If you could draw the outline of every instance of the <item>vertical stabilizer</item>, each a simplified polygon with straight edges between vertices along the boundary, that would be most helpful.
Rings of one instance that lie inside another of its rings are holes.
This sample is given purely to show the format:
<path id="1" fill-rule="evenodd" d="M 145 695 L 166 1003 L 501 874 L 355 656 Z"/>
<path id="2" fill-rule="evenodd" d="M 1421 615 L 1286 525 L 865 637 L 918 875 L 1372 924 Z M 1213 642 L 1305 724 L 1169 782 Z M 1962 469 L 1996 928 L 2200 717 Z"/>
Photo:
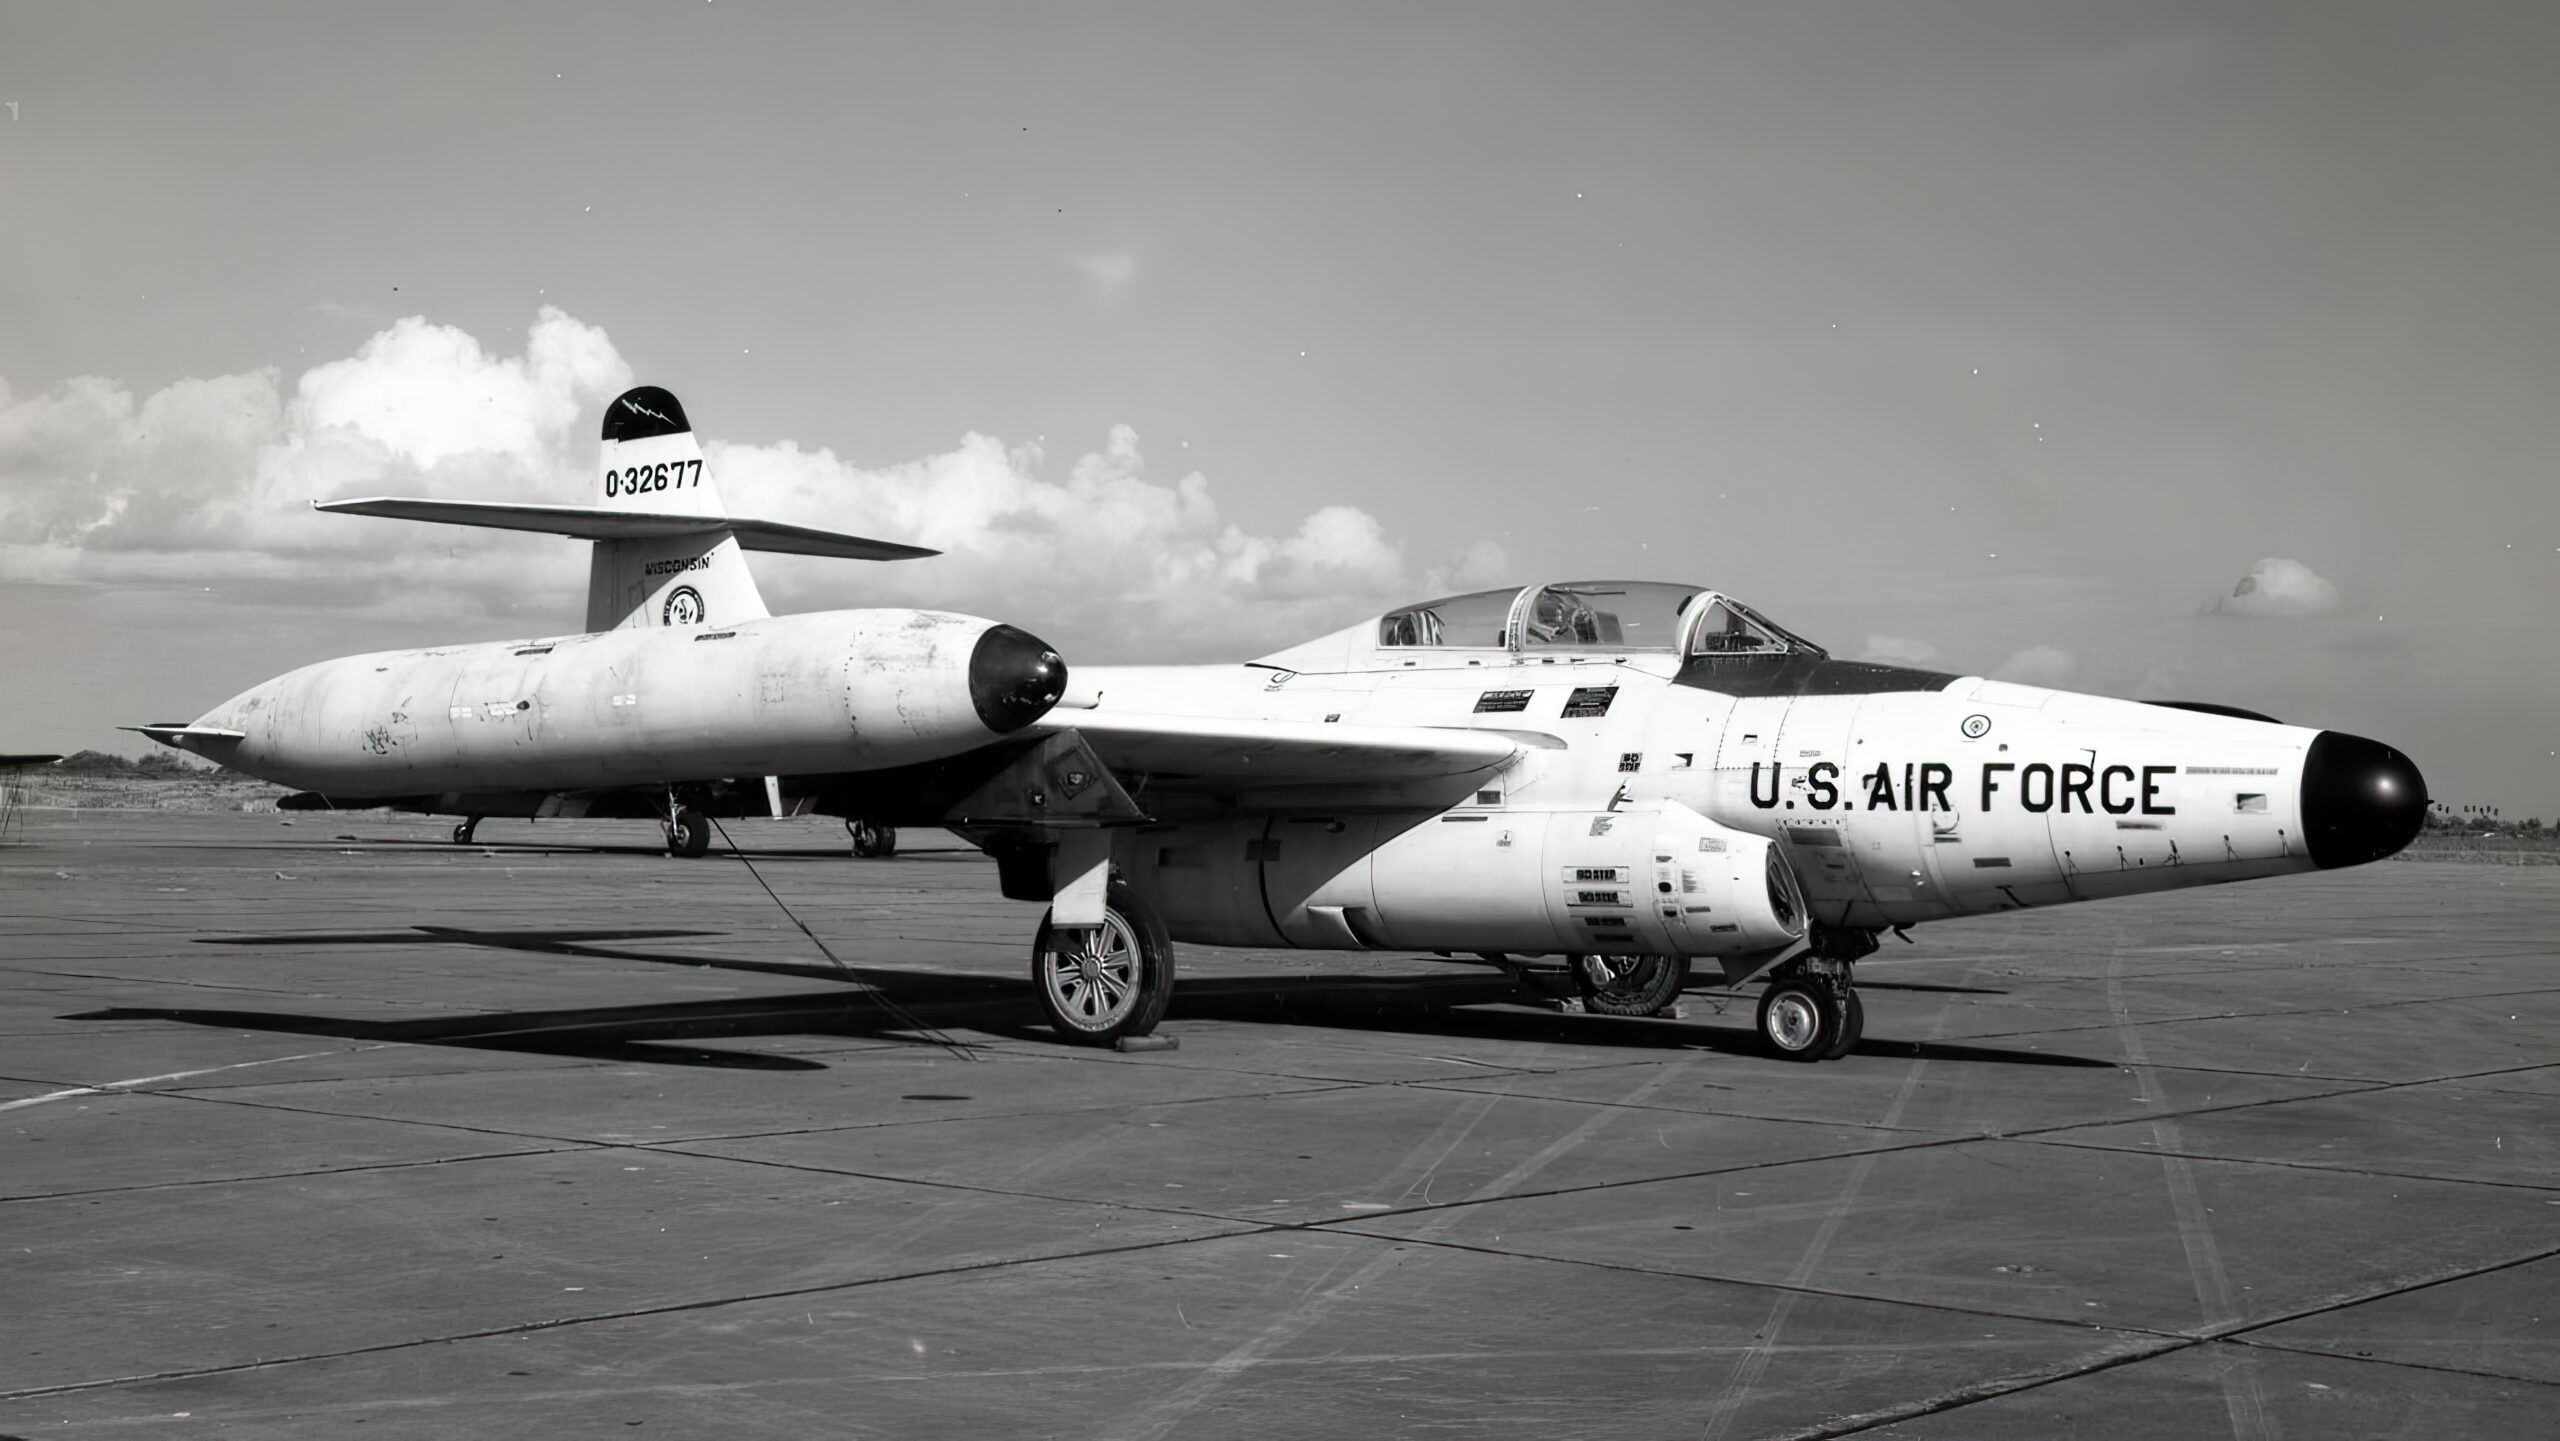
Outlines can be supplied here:
<path id="1" fill-rule="evenodd" d="M 593 547 L 587 622 L 588 631 L 669 626 L 728 625 L 769 615 L 751 576 L 681 404 L 663 388 L 644 386 L 627 391 L 606 406 L 598 478 L 602 509 L 655 517 L 700 516 L 706 521 L 702 530 L 638 538 L 597 540 Z"/>

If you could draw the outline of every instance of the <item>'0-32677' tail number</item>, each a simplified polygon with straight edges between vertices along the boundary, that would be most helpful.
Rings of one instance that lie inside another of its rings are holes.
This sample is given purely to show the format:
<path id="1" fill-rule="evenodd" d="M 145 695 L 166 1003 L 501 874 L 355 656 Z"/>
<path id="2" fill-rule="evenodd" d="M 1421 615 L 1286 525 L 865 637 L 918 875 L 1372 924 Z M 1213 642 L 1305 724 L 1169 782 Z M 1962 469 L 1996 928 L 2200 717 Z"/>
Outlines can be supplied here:
<path id="1" fill-rule="evenodd" d="M 627 470 L 609 469 L 604 480 L 608 499 L 683 488 L 699 484 L 702 460 L 692 459 L 632 467 Z"/>

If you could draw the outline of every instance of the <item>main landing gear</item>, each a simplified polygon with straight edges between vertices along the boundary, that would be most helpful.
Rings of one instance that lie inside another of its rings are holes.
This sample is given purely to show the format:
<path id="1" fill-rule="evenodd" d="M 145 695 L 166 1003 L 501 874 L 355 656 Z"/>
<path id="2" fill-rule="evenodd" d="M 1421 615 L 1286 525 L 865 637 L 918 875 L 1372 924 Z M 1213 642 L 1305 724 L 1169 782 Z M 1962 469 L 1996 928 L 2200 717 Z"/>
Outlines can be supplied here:
<path id="1" fill-rule="evenodd" d="M 1608 955 L 1586 954 L 1571 958 L 1572 977 L 1586 1012 L 1634 1018 L 1667 1014 L 1678 1002 L 1689 979 L 1689 958 L 1678 955 Z"/>
<path id="2" fill-rule="evenodd" d="M 1807 956 L 1782 968 L 1762 998 L 1756 1015 L 1762 1041 L 1771 1054 L 1783 1060 L 1809 1062 L 1846 1056 L 1863 1035 L 1863 1006 L 1853 986 L 1850 961 Z"/>
<path id="3" fill-rule="evenodd" d="M 697 810 L 688 807 L 677 810 L 663 825 L 669 854 L 682 858 L 698 858 L 708 853 L 712 832 L 708 818 Z"/>
<path id="4" fill-rule="evenodd" d="M 851 842 L 851 853 L 858 858 L 885 858 L 895 853 L 898 836 L 894 827 L 866 820 L 848 818 L 844 823 Z"/>
<path id="5" fill-rule="evenodd" d="M 1031 964 L 1034 993 L 1044 1018 L 1062 1038 L 1081 1045 L 1108 1046 L 1124 1038 L 1148 1036 L 1163 1018 L 1173 990 L 1175 953 L 1163 920 L 1124 880 L 1112 879 L 1102 927 L 1059 929 L 1045 916 L 1036 937 Z"/>

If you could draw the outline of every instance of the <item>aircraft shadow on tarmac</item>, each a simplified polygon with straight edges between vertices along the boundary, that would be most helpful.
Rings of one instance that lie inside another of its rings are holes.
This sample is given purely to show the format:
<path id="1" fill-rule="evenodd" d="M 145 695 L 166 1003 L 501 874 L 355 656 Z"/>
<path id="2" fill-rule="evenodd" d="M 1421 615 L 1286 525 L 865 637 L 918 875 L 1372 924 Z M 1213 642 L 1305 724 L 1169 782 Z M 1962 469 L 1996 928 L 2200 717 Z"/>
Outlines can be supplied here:
<path id="1" fill-rule="evenodd" d="M 65 1017 L 72 1020 L 148 1020 L 403 1044 L 430 1044 L 594 1059 L 774 1071 L 825 1069 L 805 1058 L 670 1044 L 728 1037 L 803 1035 L 916 1038 L 915 1023 L 1030 1041 L 1055 1041 L 1035 1022 L 1028 981 L 988 975 L 741 960 L 635 949 L 601 943 L 710 936 L 718 932 L 674 930 L 477 930 L 432 926 L 390 931 L 203 938 L 206 944 L 261 946 L 460 944 L 560 956 L 807 977 L 841 983 L 823 992 L 710 1001 L 476 1014 L 391 1021 L 274 1012 L 122 1007 Z M 1733 1023 L 1570 1015 L 1522 1004 L 1519 987 L 1497 975 L 1349 978 L 1281 975 L 1185 978 L 1176 988 L 1168 1018 L 1337 1029 L 1760 1055 L 1750 993 L 1692 992 L 1688 1005 L 1723 1004 Z M 1864 1057 L 2113 1069 L 2115 1061 L 2046 1052 L 1940 1042 L 1901 1041 L 1870 1034 L 1854 1050 Z"/>

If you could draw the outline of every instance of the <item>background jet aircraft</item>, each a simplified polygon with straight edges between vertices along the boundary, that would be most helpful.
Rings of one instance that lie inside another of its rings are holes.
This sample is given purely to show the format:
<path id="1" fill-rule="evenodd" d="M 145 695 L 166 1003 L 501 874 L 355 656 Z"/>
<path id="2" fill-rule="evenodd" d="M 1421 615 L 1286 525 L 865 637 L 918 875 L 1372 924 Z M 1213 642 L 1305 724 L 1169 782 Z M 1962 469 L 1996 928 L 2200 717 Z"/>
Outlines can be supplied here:
<path id="1" fill-rule="evenodd" d="M 1077 732 L 1111 771 L 1131 800 L 1109 817 L 1144 822 L 1082 833 L 963 828 L 1001 862 L 1007 896 L 1045 900 L 1068 877 L 1082 878 L 1074 912 L 1063 899 L 1034 949 L 1035 988 L 1048 1019 L 1069 1038 L 1098 1042 L 1144 1033 L 1164 1014 L 1177 943 L 1470 953 L 1521 973 L 1566 971 L 1593 1010 L 1646 1015 L 1672 1003 L 1696 961 L 1713 961 L 1726 985 L 1768 975 L 1758 1028 L 1775 1055 L 1805 1061 L 1846 1053 L 1864 1025 L 1851 969 L 1885 931 L 1943 918 L 2358 864 L 2391 855 L 2420 830 L 2429 801 L 2411 761 L 2377 742 L 2215 707 L 2126 701 L 1971 677 L 1838 660 L 1729 597 L 1692 585 L 1601 581 L 1485 592 L 1411 606 L 1245 665 L 1089 668 L 1039 729 Z"/>
<path id="2" fill-rule="evenodd" d="M 576 506 L 369 498 L 319 505 L 333 512 L 560 534 L 594 541 L 586 633 L 355 656 L 308 666 L 246 691 L 193 721 L 135 727 L 155 740 L 303 792 L 288 807 L 384 807 L 465 817 L 454 838 L 467 841 L 480 816 L 630 816 L 658 818 L 675 853 L 700 856 L 710 841 L 709 815 L 813 809 L 831 776 L 938 760 L 1022 731 L 1058 698 L 1067 673 L 1057 653 L 1023 630 L 970 616 L 897 608 L 770 616 L 744 562 L 745 549 L 884 561 L 936 554 L 916 547 L 726 515 L 680 403 L 663 388 L 636 387 L 606 407 L 597 482 L 601 504 Z"/>

